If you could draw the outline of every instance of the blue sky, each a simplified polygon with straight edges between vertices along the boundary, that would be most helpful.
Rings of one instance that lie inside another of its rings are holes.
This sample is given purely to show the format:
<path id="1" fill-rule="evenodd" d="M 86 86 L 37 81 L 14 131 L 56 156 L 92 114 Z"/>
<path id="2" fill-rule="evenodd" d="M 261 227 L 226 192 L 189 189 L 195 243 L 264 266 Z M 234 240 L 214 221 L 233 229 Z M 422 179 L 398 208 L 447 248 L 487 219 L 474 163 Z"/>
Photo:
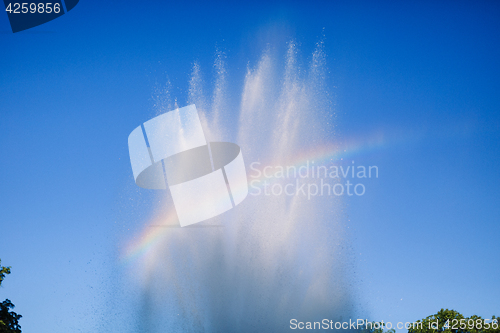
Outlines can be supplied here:
<path id="1" fill-rule="evenodd" d="M 0 148 L 0 170 L 3 177 L 0 193 L 0 259 L 13 270 L 0 291 L 0 299 L 10 298 L 22 316 L 21 325 L 26 332 L 90 332 L 107 322 L 120 321 L 122 314 L 109 309 L 110 299 L 120 291 L 115 282 L 119 241 L 136 233 L 141 216 L 147 215 L 148 196 L 141 202 L 129 202 L 129 192 L 135 191 L 128 158 L 127 138 L 132 129 L 154 115 L 152 92 L 169 77 L 172 87 L 171 94 L 184 106 L 193 62 L 199 62 L 209 86 L 216 49 L 226 52 L 229 81 L 241 86 L 248 65 L 255 65 L 266 46 L 283 50 L 291 39 L 298 42 L 304 62 L 322 37 L 330 71 L 327 83 L 335 95 L 335 109 L 340 143 L 353 138 L 365 143 L 382 132 L 384 145 L 348 156 L 359 164 L 379 166 L 380 178 L 369 182 L 365 197 L 347 199 L 348 225 L 360 309 L 374 320 L 413 321 L 437 312 L 442 307 L 454 308 L 465 315 L 477 314 L 488 317 L 500 314 L 499 260 L 500 138 L 500 4 L 492 1 L 426 2 L 266 2 L 226 3 L 184 2 L 116 3 L 82 0 L 71 12 L 49 23 L 12 35 L 6 14 L 0 15 Z"/>

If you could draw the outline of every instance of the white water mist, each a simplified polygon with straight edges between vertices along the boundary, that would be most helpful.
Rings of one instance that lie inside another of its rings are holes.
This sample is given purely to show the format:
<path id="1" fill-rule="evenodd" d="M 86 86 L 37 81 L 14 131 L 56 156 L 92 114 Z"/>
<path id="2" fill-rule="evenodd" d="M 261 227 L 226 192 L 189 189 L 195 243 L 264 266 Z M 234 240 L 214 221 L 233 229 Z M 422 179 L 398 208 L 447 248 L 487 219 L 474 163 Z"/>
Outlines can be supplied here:
<path id="1" fill-rule="evenodd" d="M 350 266 L 344 249 L 348 249 L 343 222 L 341 198 L 326 197 L 307 200 L 300 196 L 248 196 L 246 200 L 235 208 L 197 227 L 175 228 L 164 226 L 146 226 L 162 229 L 164 234 L 140 265 L 140 286 L 137 307 L 137 332 L 274 332 L 289 331 L 291 318 L 301 321 L 320 321 L 325 318 L 333 320 L 349 318 L 353 313 L 353 302 Z M 243 84 L 239 110 L 228 111 L 228 74 L 224 65 L 224 55 L 218 52 L 215 63 L 216 75 L 214 91 L 209 97 L 202 91 L 203 82 L 200 65 L 194 64 L 187 104 L 196 103 L 208 141 L 231 141 L 240 145 L 247 168 L 254 161 L 284 165 L 296 160 L 299 152 L 314 151 L 317 146 L 333 140 L 335 122 L 330 95 L 325 83 L 326 68 L 325 55 L 319 42 L 307 68 L 300 69 L 295 43 L 290 43 L 284 61 L 265 51 L 255 67 L 249 67 Z M 239 121 L 229 128 L 223 120 L 228 118 L 230 112 L 237 112 Z M 161 204 L 167 206 L 170 211 L 174 209 L 168 194 Z M 175 106 L 175 101 L 164 102 Z"/>

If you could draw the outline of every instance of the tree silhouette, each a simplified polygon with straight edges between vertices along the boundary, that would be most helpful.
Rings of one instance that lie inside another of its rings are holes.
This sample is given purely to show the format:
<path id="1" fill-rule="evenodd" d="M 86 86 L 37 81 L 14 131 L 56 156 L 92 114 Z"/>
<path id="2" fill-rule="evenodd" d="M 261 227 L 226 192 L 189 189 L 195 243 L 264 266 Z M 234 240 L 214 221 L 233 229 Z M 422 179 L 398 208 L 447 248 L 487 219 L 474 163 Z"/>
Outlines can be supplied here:
<path id="1" fill-rule="evenodd" d="M 500 333 L 500 318 L 494 316 L 490 319 L 484 319 L 476 315 L 469 317 L 465 317 L 457 311 L 445 309 L 441 309 L 438 313 L 417 321 L 418 325 L 415 325 L 408 330 L 408 333 Z"/>
<path id="2" fill-rule="evenodd" d="M 22 316 L 10 310 L 15 307 L 9 299 L 7 299 L 0 303 L 0 333 L 21 333 L 21 327 L 18 322 Z M 6 275 L 11 274 L 10 267 L 5 267 L 1 266 L 1 258 L 0 261 L 0 287 Z"/>

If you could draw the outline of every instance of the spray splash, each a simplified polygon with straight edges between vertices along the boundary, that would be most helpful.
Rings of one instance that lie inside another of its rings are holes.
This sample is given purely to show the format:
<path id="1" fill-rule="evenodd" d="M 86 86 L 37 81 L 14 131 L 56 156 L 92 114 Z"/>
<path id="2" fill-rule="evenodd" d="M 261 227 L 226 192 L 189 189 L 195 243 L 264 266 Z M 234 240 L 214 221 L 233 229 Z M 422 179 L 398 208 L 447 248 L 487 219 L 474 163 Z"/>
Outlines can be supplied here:
<path id="1" fill-rule="evenodd" d="M 327 197 L 309 201 L 300 196 L 284 197 L 249 196 L 240 206 L 197 227 L 177 228 L 171 226 L 177 224 L 174 207 L 166 198 L 161 204 L 169 206 L 149 223 L 139 240 L 128 248 L 123 260 L 136 269 L 141 264 L 140 283 L 139 332 L 277 332 L 289 330 L 290 320 L 294 318 L 300 321 L 320 321 L 325 318 L 333 320 L 349 317 L 353 314 L 352 291 L 349 285 L 349 272 L 344 250 L 346 242 L 342 222 L 342 206 L 339 198 Z M 241 96 L 238 130 L 235 134 L 225 130 L 221 121 L 227 114 L 225 93 L 227 73 L 224 67 L 224 55 L 218 52 L 215 64 L 217 75 L 213 97 L 208 103 L 201 89 L 202 83 L 199 64 L 194 65 L 187 104 L 196 103 L 208 141 L 230 141 L 229 135 L 234 135 L 243 152 L 247 168 L 252 161 L 271 161 L 277 165 L 283 165 L 318 152 L 324 156 L 328 150 L 339 151 L 330 143 L 333 136 L 334 116 L 331 112 L 331 102 L 325 84 L 325 55 L 319 42 L 307 71 L 300 71 L 295 43 L 289 43 L 283 74 L 278 74 L 278 63 L 269 52 L 265 52 L 256 67 L 247 71 Z"/>

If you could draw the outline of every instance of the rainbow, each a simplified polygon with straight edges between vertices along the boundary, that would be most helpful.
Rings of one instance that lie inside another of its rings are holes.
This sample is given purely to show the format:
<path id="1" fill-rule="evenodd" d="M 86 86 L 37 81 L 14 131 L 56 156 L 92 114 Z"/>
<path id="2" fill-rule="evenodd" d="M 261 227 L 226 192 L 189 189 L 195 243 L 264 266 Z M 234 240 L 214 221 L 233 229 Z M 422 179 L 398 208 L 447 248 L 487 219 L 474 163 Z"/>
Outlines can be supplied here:
<path id="1" fill-rule="evenodd" d="M 357 140 L 353 139 L 348 141 L 340 148 L 331 144 L 319 146 L 312 149 L 303 150 L 294 155 L 294 158 L 286 161 L 286 165 L 299 167 L 306 164 L 309 161 L 321 162 L 325 163 L 343 159 L 344 158 L 360 154 L 366 151 L 371 151 L 382 148 L 387 145 L 383 135 L 378 134 L 372 137 L 367 141 Z M 176 213 L 174 207 L 166 216 L 157 216 L 144 228 L 139 237 L 130 242 L 126 246 L 120 261 L 125 264 L 135 261 L 148 255 L 162 239 L 166 236 L 169 231 L 169 227 L 179 226 Z M 243 191 L 248 184 L 238 184 L 233 191 Z M 264 165 L 274 165 L 273 163 L 261 164 Z M 263 174 L 260 178 L 264 179 Z M 279 164 L 283 164 L 282 160 Z"/>
<path id="2" fill-rule="evenodd" d="M 305 165 L 310 161 L 314 161 L 317 165 L 329 163 L 361 155 L 383 149 L 396 146 L 403 146 L 417 143 L 432 134 L 424 131 L 416 132 L 407 131 L 403 134 L 387 136 L 382 130 L 373 132 L 369 137 L 354 137 L 337 146 L 330 144 L 322 145 L 301 151 L 295 154 L 291 160 L 274 163 L 260 164 L 263 165 L 283 165 L 299 167 Z M 169 227 L 179 226 L 175 209 L 173 209 L 164 217 L 156 217 L 145 227 L 138 239 L 130 242 L 126 247 L 121 259 L 122 263 L 129 263 L 147 256 L 164 237 L 168 233 Z M 452 138 L 469 134 L 475 129 L 469 124 L 455 124 L 446 127 L 440 131 L 438 136 Z M 238 184 L 233 191 L 243 191 L 248 184 Z M 266 179 L 263 174 L 260 178 L 252 178 L 252 180 Z"/>

